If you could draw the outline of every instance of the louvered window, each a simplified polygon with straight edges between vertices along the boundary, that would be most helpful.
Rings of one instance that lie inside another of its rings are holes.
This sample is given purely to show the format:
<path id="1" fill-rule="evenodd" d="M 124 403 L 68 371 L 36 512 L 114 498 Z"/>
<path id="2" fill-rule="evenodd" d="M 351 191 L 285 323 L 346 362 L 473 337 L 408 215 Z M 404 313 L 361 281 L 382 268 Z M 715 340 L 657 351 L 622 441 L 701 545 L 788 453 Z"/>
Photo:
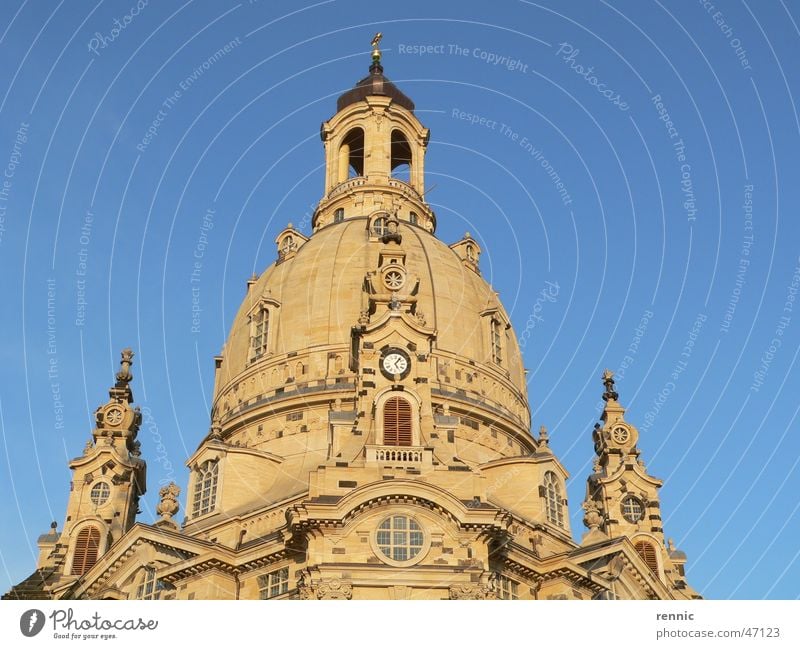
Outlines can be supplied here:
<path id="1" fill-rule="evenodd" d="M 642 558 L 654 574 L 658 575 L 658 563 L 655 549 L 652 544 L 644 541 L 639 541 L 634 546 L 637 552 Z"/>
<path id="2" fill-rule="evenodd" d="M 410 403 L 405 399 L 398 397 L 392 397 L 385 402 L 383 416 L 384 430 L 384 444 L 395 446 L 412 446 L 412 409 Z"/>
<path id="3" fill-rule="evenodd" d="M 80 530 L 77 537 L 75 547 L 72 566 L 72 574 L 77 575 L 82 575 L 92 568 L 96 562 L 98 557 L 100 540 L 101 536 L 99 530 L 93 526 L 89 526 Z"/>

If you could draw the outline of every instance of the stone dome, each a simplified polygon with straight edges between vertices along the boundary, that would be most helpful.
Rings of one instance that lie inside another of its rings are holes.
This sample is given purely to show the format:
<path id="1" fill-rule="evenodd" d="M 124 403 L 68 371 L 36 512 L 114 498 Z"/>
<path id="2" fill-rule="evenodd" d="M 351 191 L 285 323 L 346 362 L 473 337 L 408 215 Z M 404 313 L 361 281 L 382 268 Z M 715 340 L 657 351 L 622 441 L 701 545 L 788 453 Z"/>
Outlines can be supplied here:
<path id="1" fill-rule="evenodd" d="M 414 102 L 383 74 L 383 66 L 374 63 L 370 68 L 370 74 L 358 82 L 355 87 L 342 94 L 337 101 L 337 111 L 341 111 L 348 106 L 363 100 L 369 96 L 385 96 L 390 98 L 398 105 L 412 112 L 415 108 Z"/>
<path id="2" fill-rule="evenodd" d="M 276 261 L 251 285 L 231 327 L 224 353 L 224 362 L 218 375 L 215 393 L 218 397 L 227 386 L 259 369 L 285 363 L 295 355 L 315 350 L 348 353 L 352 327 L 357 326 L 362 308 L 362 290 L 366 274 L 376 268 L 382 243 L 370 236 L 367 217 L 350 219 L 323 227 L 302 243 L 290 258 Z M 422 314 L 428 327 L 436 331 L 435 350 L 488 363 L 489 359 L 483 313 L 494 306 L 502 310 L 494 290 L 478 273 L 468 267 L 453 249 L 422 228 L 404 223 L 401 230 L 408 271 L 419 278 L 417 311 Z M 250 312 L 262 297 L 278 305 L 269 324 L 272 338 L 270 354 L 253 363 L 249 357 L 252 336 Z M 520 405 L 527 411 L 527 392 L 520 351 L 512 329 L 508 328 L 507 370 L 495 372 L 497 379 L 508 383 Z M 312 369 L 309 379 L 316 378 Z"/>

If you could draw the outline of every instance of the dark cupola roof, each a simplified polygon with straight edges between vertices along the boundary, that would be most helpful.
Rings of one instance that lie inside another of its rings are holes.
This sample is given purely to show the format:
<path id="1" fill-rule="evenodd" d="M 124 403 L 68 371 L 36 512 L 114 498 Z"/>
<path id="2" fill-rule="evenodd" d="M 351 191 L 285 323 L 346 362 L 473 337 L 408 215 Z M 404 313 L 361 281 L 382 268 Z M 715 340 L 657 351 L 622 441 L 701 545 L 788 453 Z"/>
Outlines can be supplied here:
<path id="1" fill-rule="evenodd" d="M 408 97 L 393 83 L 383 74 L 383 66 L 378 62 L 373 62 L 369 69 L 370 75 L 358 81 L 355 87 L 341 95 L 337 101 L 337 112 L 352 104 L 363 100 L 369 95 L 380 95 L 390 97 L 394 102 L 412 112 L 415 108 L 413 101 Z"/>

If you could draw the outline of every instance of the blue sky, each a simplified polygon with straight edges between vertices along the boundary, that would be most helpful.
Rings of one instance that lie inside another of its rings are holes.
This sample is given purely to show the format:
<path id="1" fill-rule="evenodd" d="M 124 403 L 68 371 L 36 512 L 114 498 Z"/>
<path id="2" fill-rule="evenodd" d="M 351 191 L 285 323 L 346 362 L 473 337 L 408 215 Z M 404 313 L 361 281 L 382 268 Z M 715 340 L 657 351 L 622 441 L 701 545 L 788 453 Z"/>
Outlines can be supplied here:
<path id="1" fill-rule="evenodd" d="M 274 236 L 290 221 L 305 229 L 324 186 L 319 124 L 335 112 L 335 98 L 367 73 L 371 35 L 381 30 L 386 74 L 412 98 L 431 135 L 427 158 L 427 198 L 437 213 L 440 238 L 451 243 L 468 230 L 482 243 L 482 274 L 499 291 L 523 345 L 535 428 L 547 424 L 554 449 L 572 475 L 569 490 L 573 531 L 582 534 L 580 505 L 593 455 L 590 431 L 600 412 L 601 370 L 621 370 L 617 384 L 651 473 L 665 480 L 661 495 L 665 530 L 688 555 L 688 580 L 708 598 L 798 598 L 800 493 L 797 356 L 800 349 L 800 238 L 797 225 L 800 124 L 796 108 L 800 7 L 785 2 L 458 2 L 160 2 L 95 2 L 8 3 L 0 22 L 0 167 L 0 281 L 3 309 L 0 321 L 0 518 L 0 591 L 31 573 L 37 552 L 34 539 L 56 519 L 62 526 L 70 475 L 65 462 L 81 452 L 125 346 L 136 349 L 134 395 L 150 419 L 140 433 L 150 487 L 140 520 L 153 521 L 159 482 L 174 479 L 185 488 L 184 461 L 207 431 L 214 356 L 219 352 L 250 275 L 274 261 Z M 201 257 L 198 332 L 192 332 L 192 260 L 200 247 Z"/>

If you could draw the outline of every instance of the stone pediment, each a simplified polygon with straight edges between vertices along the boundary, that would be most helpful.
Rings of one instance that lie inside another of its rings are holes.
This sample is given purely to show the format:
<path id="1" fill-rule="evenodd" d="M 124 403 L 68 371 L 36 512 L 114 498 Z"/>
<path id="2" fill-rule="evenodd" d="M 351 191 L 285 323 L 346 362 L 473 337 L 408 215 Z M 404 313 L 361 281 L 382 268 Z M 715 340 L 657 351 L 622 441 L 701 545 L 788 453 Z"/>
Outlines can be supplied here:
<path id="1" fill-rule="evenodd" d="M 596 478 L 597 482 L 603 484 L 610 484 L 620 479 L 626 473 L 633 473 L 638 480 L 648 485 L 658 488 L 662 487 L 663 482 L 659 479 L 647 474 L 643 467 L 634 458 L 629 461 L 621 464 L 615 472 L 607 476 L 598 475 Z"/>
<path id="2" fill-rule="evenodd" d="M 388 329 L 399 334 L 409 342 L 415 342 L 420 336 L 433 340 L 438 335 L 435 329 L 427 327 L 424 321 L 412 314 L 402 311 L 387 310 L 378 318 L 362 326 L 362 337 L 371 340 L 380 340 L 381 331 Z"/>
<path id="3" fill-rule="evenodd" d="M 591 572 L 594 578 L 605 578 L 608 582 L 608 589 L 613 591 L 626 590 L 625 598 L 640 599 L 657 599 L 666 600 L 675 599 L 668 588 L 650 569 L 635 549 L 632 542 L 626 537 L 619 537 L 582 547 L 570 554 L 570 560 Z M 611 574 L 610 561 L 619 556 L 618 576 Z M 611 588 L 611 581 L 617 581 L 615 588 Z"/>
<path id="4" fill-rule="evenodd" d="M 320 498 L 306 501 L 293 507 L 287 514 L 290 526 L 296 532 L 322 526 L 344 527 L 358 518 L 363 511 L 389 504 L 414 504 L 432 510 L 463 528 L 482 529 L 489 533 L 505 534 L 512 520 L 511 515 L 504 510 L 489 506 L 477 508 L 471 507 L 446 490 L 434 485 L 414 480 L 397 479 L 385 484 L 368 484 L 352 491 L 340 498 Z"/>

